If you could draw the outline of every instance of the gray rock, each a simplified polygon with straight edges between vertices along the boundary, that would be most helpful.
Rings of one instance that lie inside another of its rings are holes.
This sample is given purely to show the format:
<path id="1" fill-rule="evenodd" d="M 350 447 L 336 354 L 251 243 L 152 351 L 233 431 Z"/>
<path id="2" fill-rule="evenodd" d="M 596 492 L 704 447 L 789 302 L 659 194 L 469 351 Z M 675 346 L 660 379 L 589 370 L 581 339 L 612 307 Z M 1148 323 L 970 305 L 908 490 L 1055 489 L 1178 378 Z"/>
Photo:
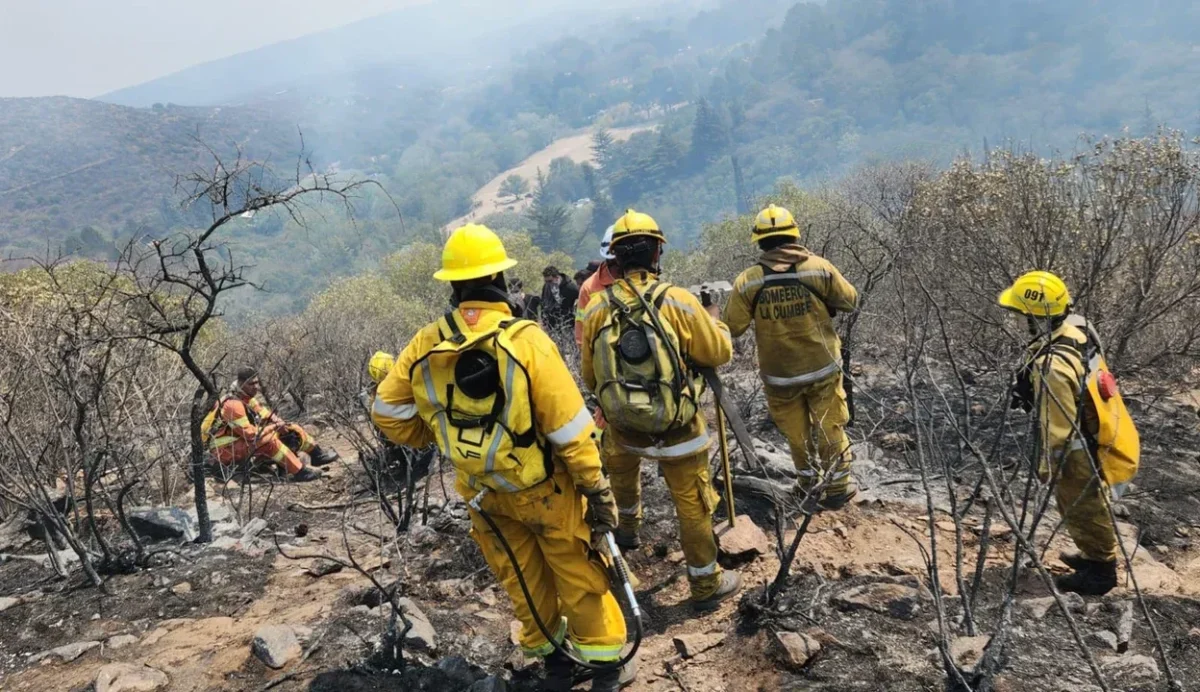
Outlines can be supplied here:
<path id="1" fill-rule="evenodd" d="M 49 658 L 57 658 L 66 663 L 72 662 L 87 652 L 102 645 L 99 641 L 82 641 L 61 646 L 36 654 L 30 658 L 30 663 L 36 663 Z"/>
<path id="2" fill-rule="evenodd" d="M 129 511 L 127 517 L 131 526 L 139 535 L 153 540 L 180 539 L 186 542 L 193 542 L 198 535 L 196 524 L 192 517 L 184 510 L 177 507 L 158 507 L 156 508 L 140 508 Z"/>
<path id="3" fill-rule="evenodd" d="M 416 651 L 432 652 L 436 650 L 437 642 L 436 632 L 429 619 L 416 603 L 405 596 L 396 601 L 403 614 L 413 625 L 405 637 L 406 645 L 412 646 Z"/>
<path id="4" fill-rule="evenodd" d="M 265 519 L 259 518 L 255 518 L 248 522 L 242 530 L 241 543 L 248 543 L 258 536 L 262 531 L 266 529 L 268 524 Z"/>
<path id="5" fill-rule="evenodd" d="M 409 544 L 415 547 L 431 547 L 438 544 L 442 541 L 442 537 L 436 530 L 429 526 L 422 525 L 413 528 L 409 531 L 408 538 Z"/>
<path id="6" fill-rule="evenodd" d="M 922 594 L 919 588 L 900 583 L 883 581 L 850 588 L 835 596 L 832 600 L 833 605 L 843 611 L 867 610 L 888 615 L 900 619 L 908 620 L 913 618 L 920 612 Z"/>
<path id="7" fill-rule="evenodd" d="M 1117 634 L 1106 630 L 1100 630 L 1091 633 L 1087 636 L 1086 641 L 1089 645 L 1099 648 L 1105 648 L 1117 652 L 1119 644 Z"/>
<path id="8" fill-rule="evenodd" d="M 950 642 L 949 653 L 955 664 L 963 673 L 970 674 L 974 673 L 978 664 L 982 660 L 984 651 L 991 639 L 989 636 L 964 636 L 955 638 Z"/>
<path id="9" fill-rule="evenodd" d="M 1051 608 L 1055 607 L 1056 603 L 1054 597 L 1047 597 L 1028 599 L 1020 602 L 1020 607 L 1034 620 L 1042 620 L 1047 614 Z"/>
<path id="10" fill-rule="evenodd" d="M 492 675 L 480 680 L 476 681 L 470 688 L 469 692 L 508 692 L 508 683 L 502 678 L 496 675 Z"/>
<path id="11" fill-rule="evenodd" d="M 138 637 L 130 634 L 124 634 L 111 637 L 105 642 L 105 646 L 110 649 L 117 650 L 138 642 Z"/>
<path id="12" fill-rule="evenodd" d="M 775 633 L 775 639 L 778 657 L 783 665 L 795 671 L 799 671 L 804 668 L 820 653 L 822 646 L 820 642 L 807 634 L 785 631 Z"/>
<path id="13" fill-rule="evenodd" d="M 215 539 L 207 546 L 213 549 L 220 550 L 232 550 L 238 545 L 239 541 L 238 537 L 227 535 L 215 537 Z"/>
<path id="14" fill-rule="evenodd" d="M 767 535 L 747 515 L 738 515 L 732 529 L 727 521 L 722 522 L 713 528 L 717 538 L 720 551 L 729 557 L 736 558 L 765 555 L 770 551 L 770 544 Z"/>
<path id="15" fill-rule="evenodd" d="M 144 665 L 125 663 L 113 663 L 100 668 L 94 683 L 94 692 L 150 692 L 167 687 L 170 683 L 169 677 L 162 671 Z"/>
<path id="16" fill-rule="evenodd" d="M 0 597 L 0 612 L 3 612 L 12 607 L 21 603 L 22 603 L 21 599 L 16 597 Z"/>
<path id="17" fill-rule="evenodd" d="M 1136 654 L 1126 654 L 1126 655 L 1110 657 L 1101 661 L 1101 670 L 1110 676 L 1114 682 L 1126 683 L 1156 681 L 1160 679 L 1161 675 L 1157 662 L 1149 656 Z"/>
<path id="18" fill-rule="evenodd" d="M 453 655 L 440 659 L 435 666 L 455 682 L 457 687 L 467 687 L 472 685 L 479 677 L 469 662 L 462 655 Z"/>
<path id="19" fill-rule="evenodd" d="M 252 651 L 263 663 L 272 668 L 277 669 L 281 668 L 289 661 L 301 655 L 302 649 L 293 629 L 285 625 L 268 625 L 259 628 L 256 633 L 251 644 Z"/>
<path id="20" fill-rule="evenodd" d="M 709 634 L 699 633 L 691 633 L 673 636 L 673 643 L 678 653 L 685 658 L 693 658 L 723 643 L 726 635 L 722 633 L 713 633 Z"/>
<path id="21" fill-rule="evenodd" d="M 306 570 L 309 575 L 318 578 L 341 571 L 343 568 L 343 564 L 324 558 L 318 558 L 313 561 Z"/>

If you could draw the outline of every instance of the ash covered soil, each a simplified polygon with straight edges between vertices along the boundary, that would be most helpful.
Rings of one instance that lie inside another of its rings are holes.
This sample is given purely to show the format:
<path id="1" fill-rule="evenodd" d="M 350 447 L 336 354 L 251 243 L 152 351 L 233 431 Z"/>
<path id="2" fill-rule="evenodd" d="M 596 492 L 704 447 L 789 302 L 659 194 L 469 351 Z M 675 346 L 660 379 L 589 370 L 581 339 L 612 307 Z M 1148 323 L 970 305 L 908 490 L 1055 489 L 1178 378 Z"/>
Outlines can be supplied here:
<path id="1" fill-rule="evenodd" d="M 1061 609 L 1035 571 L 1020 570 L 1015 597 L 1007 598 L 1015 543 L 1011 532 L 994 516 L 974 599 L 959 599 L 955 537 L 961 532 L 966 583 L 973 581 L 984 516 L 981 502 L 956 527 L 948 512 L 945 479 L 929 474 L 935 516 L 929 518 L 903 392 L 883 371 L 861 373 L 859 422 L 853 430 L 862 495 L 842 512 L 817 515 L 802 538 L 790 576 L 771 605 L 763 606 L 762 591 L 779 570 L 775 508 L 760 495 L 737 486 L 738 511 L 766 530 L 766 552 L 730 561 L 745 576 L 745 594 L 698 618 L 687 605 L 687 586 L 670 497 L 653 464 L 643 464 L 645 522 L 642 547 L 628 555 L 645 613 L 645 637 L 639 652 L 640 675 L 630 690 L 944 690 L 948 685 L 938 641 L 948 642 L 966 680 L 993 632 L 1007 632 L 997 690 L 1100 690 L 1090 666 L 1093 662 L 1114 690 L 1167 690 L 1169 676 L 1154 641 L 1161 638 L 1174 678 L 1191 690 L 1200 676 L 1200 441 L 1194 404 L 1182 397 L 1131 385 L 1129 401 L 1142 433 L 1144 467 L 1118 509 L 1124 543 L 1157 636 L 1147 623 L 1129 578 L 1105 598 L 1063 599 Z M 7 548 L 0 570 L 0 690 L 99 690 L 98 679 L 118 671 L 144 673 L 158 685 L 139 689 L 202 690 L 536 690 L 541 664 L 525 659 L 513 642 L 513 611 L 468 534 L 465 506 L 453 494 L 449 473 L 419 482 L 413 528 L 397 538 L 370 494 L 358 494 L 364 474 L 349 446 L 337 446 L 344 456 L 319 483 L 275 486 L 209 483 L 218 522 L 218 542 L 207 545 L 159 542 L 152 547 L 169 547 L 149 569 L 109 577 L 102 590 L 86 586 L 77 571 L 64 581 L 44 564 L 44 545 L 33 540 Z M 394 584 L 414 625 L 403 645 L 403 672 L 389 655 L 389 610 L 367 579 L 352 569 L 334 570 L 319 557 L 349 555 L 382 585 Z M 759 457 L 781 482 L 788 482 L 782 440 L 755 404 L 747 410 Z M 983 440 L 1006 414 L 995 404 L 997 385 L 984 376 L 971 390 L 974 422 Z M 285 631 L 286 659 L 278 669 L 266 666 L 251 645 L 264 630 Z M 1070 547 L 1053 514 L 1037 538 L 1047 544 L 1045 564 L 1054 574 L 1066 571 L 1056 554 Z M 1136 615 L 1126 653 L 1115 651 L 1122 612 L 1132 606 Z M 955 473 L 953 493 L 969 492 L 979 471 L 966 462 Z M 796 533 L 797 517 L 787 516 L 780 526 L 785 547 Z M 951 449 L 954 441 L 934 431 L 933 438 Z M 925 559 L 937 557 L 936 584 Z M 933 593 L 944 593 L 941 617 Z M 1017 481 L 1025 475 L 1000 467 Z M 1012 624 L 997 627 L 1006 611 Z"/>

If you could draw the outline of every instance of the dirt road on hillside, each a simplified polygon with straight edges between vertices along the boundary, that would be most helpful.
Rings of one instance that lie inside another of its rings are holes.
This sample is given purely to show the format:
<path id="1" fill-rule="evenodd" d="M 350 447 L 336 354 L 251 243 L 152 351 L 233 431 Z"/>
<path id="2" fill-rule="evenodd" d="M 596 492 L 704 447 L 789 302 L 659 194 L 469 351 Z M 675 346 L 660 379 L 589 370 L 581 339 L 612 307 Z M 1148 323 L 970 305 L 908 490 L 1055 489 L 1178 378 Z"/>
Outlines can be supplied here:
<path id="1" fill-rule="evenodd" d="M 515 166 L 499 174 L 472 196 L 473 211 L 468 214 L 453 220 L 443 228 L 447 232 L 467 222 L 480 219 L 490 214 L 508 209 L 519 212 L 524 210 L 531 202 L 527 199 L 521 199 L 514 202 L 508 197 L 501 199 L 498 193 L 503 180 L 513 174 L 519 175 L 529 181 L 532 189 L 538 168 L 546 172 L 554 158 L 567 157 L 578 163 L 594 161 L 591 146 L 591 142 L 594 130 L 588 130 L 581 133 L 558 139 L 547 147 L 535 153 Z M 626 141 L 636 133 L 653 129 L 656 125 L 649 124 L 608 130 L 615 141 Z"/>

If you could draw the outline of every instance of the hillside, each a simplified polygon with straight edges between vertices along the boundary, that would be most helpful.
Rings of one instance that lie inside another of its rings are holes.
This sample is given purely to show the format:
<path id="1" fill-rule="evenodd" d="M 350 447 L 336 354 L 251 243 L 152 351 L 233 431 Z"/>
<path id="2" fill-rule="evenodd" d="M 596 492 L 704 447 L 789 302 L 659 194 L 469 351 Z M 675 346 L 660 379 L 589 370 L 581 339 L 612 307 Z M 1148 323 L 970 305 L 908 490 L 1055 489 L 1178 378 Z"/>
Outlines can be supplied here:
<path id="1" fill-rule="evenodd" d="M 507 61 L 512 51 L 529 47 L 529 36 L 551 37 L 566 33 L 576 26 L 599 22 L 634 6 L 645 11 L 665 1 L 639 2 L 620 0 L 606 2 L 604 7 L 581 7 L 567 0 L 524 0 L 517 12 L 505 3 L 482 0 L 408 0 L 407 7 L 376 17 L 198 65 L 167 76 L 102 95 L 97 99 L 123 105 L 148 107 L 155 103 L 214 105 L 252 101 L 265 94 L 316 81 L 327 81 L 332 85 L 345 75 L 382 66 L 405 64 L 412 74 L 449 83 L 462 75 L 484 72 Z"/>
<path id="2" fill-rule="evenodd" d="M 229 152 L 236 143 L 250 156 L 279 160 L 294 156 L 301 145 L 293 125 L 252 109 L 166 107 L 153 109 L 135 109 L 92 101 L 57 97 L 53 98 L 0 99 L 0 239 L 0 246 L 11 253 L 45 252 L 47 245 L 57 245 L 73 230 L 90 226 L 117 230 L 162 217 L 163 212 L 177 206 L 178 198 L 173 189 L 176 174 L 189 172 L 208 158 L 197 137 L 222 152 Z"/>

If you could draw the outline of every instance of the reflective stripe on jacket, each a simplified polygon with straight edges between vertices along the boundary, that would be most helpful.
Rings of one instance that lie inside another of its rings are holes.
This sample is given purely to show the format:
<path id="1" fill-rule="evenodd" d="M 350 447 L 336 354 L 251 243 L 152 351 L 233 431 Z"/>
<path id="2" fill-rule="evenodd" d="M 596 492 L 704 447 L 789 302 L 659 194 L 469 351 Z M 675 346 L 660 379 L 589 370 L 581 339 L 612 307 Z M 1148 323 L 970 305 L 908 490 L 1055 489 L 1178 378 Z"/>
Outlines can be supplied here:
<path id="1" fill-rule="evenodd" d="M 550 443 L 557 464 L 564 466 L 580 488 L 593 488 L 601 479 L 599 453 L 591 438 L 594 426 L 577 386 L 552 340 L 540 327 L 532 325 L 515 333 L 512 342 L 516 359 L 529 375 L 534 422 L 537 432 Z M 393 443 L 420 448 L 437 441 L 435 431 L 439 412 L 415 398 L 410 370 L 444 340 L 435 321 L 421 329 L 399 355 L 395 366 L 378 388 L 371 417 L 377 426 Z M 455 315 L 464 332 L 494 330 L 502 322 L 513 319 L 511 311 L 506 303 L 467 301 L 460 305 Z M 466 498 L 475 495 L 468 479 L 459 473 L 457 488 Z"/>
<path id="2" fill-rule="evenodd" d="M 754 325 L 761 375 L 766 384 L 780 387 L 805 385 L 819 381 L 839 372 L 841 343 L 833 324 L 833 316 L 837 311 L 852 312 L 857 308 L 858 292 L 831 263 L 796 244 L 789 244 L 764 253 L 759 263 L 737 276 L 724 316 L 733 336 L 739 336 Z"/>
<path id="3" fill-rule="evenodd" d="M 660 318 L 670 322 L 678 337 L 682 358 L 698 367 L 720 367 L 732 358 L 732 344 L 729 329 L 723 322 L 712 318 L 694 295 L 682 288 L 672 286 L 667 290 L 658 313 Z M 670 432 L 658 439 L 628 431 L 614 430 L 619 445 L 642 456 L 658 458 L 674 458 L 686 456 L 707 448 L 710 443 L 703 416 L 697 413 L 691 424 Z M 583 314 L 583 333 L 581 370 L 586 384 L 594 393 L 597 385 L 593 362 L 596 336 L 609 320 L 611 310 L 605 293 L 598 293 L 593 296 Z M 627 277 L 637 291 L 643 292 L 659 279 L 652 273 L 640 270 Z M 623 279 L 613 282 L 612 291 L 621 302 L 635 300 Z"/>

